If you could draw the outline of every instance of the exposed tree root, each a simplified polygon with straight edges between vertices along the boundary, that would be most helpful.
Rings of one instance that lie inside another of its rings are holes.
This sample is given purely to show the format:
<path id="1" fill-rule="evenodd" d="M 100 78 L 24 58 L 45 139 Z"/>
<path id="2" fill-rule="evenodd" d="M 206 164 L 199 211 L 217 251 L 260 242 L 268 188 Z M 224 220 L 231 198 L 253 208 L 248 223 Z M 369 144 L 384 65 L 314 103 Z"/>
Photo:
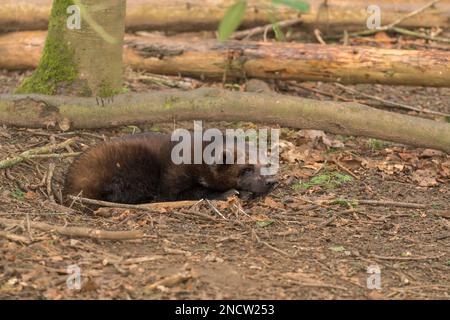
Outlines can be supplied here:
<path id="1" fill-rule="evenodd" d="M 94 98 L 28 95 L 0 95 L 0 125 L 6 125 L 33 128 L 46 128 L 52 126 L 65 130 L 74 129 L 91 129 L 133 124 L 137 125 L 142 124 L 193 120 L 216 121 L 248 121 L 302 129 L 316 129 L 338 134 L 362 136 L 397 142 L 419 147 L 437 149 L 450 153 L 450 124 L 371 108 L 361 104 L 313 100 L 284 95 L 268 93 L 233 92 L 214 88 L 201 88 L 190 91 L 157 91 L 140 94 L 128 94 L 115 97 L 113 102 L 104 107 L 97 105 Z M 36 104 L 35 100 L 46 102 Z"/>

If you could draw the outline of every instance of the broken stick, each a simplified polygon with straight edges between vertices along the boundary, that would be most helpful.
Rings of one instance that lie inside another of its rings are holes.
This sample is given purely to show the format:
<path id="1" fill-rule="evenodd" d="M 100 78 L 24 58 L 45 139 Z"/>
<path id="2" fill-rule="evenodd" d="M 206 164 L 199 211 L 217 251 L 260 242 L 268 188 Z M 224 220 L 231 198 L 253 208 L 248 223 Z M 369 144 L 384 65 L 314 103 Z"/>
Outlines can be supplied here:
<path id="1" fill-rule="evenodd" d="M 58 144 L 54 144 L 41 147 L 35 148 L 25 151 L 20 154 L 4 160 L 0 161 L 0 169 L 3 169 L 11 167 L 28 159 L 33 158 L 33 156 L 38 155 L 52 153 L 57 150 L 62 149 L 74 143 L 76 139 L 69 139 L 65 141 Z"/>
<path id="2" fill-rule="evenodd" d="M 101 240 L 126 240 L 139 239 L 143 237 L 143 232 L 138 230 L 126 231 L 111 231 L 81 227 L 67 227 L 47 224 L 42 222 L 30 221 L 30 227 L 43 231 L 54 232 L 63 235 L 73 237 L 79 237 L 96 239 Z M 19 225 L 23 223 L 23 221 L 14 219 L 0 218 L 0 224 L 8 225 Z"/>

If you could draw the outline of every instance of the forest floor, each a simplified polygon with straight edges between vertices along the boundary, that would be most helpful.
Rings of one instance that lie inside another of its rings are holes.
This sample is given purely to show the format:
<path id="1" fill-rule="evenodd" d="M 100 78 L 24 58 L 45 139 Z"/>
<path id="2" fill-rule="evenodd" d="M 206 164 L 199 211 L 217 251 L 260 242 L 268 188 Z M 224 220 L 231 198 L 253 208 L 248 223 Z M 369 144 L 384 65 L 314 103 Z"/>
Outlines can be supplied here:
<path id="1" fill-rule="evenodd" d="M 279 185 L 267 197 L 246 201 L 231 198 L 226 204 L 201 202 L 190 208 L 152 212 L 132 209 L 109 209 L 110 217 L 76 212 L 51 201 L 47 191 L 50 184 L 57 203 L 64 175 L 73 158 L 53 159 L 31 159 L 0 172 L 0 227 L 0 286 L 0 298 L 5 299 L 251 299 L 450 299 L 450 156 L 438 151 L 416 148 L 372 139 L 337 136 L 310 130 L 295 131 L 282 127 L 282 149 Z M 144 130 L 169 131 L 174 127 L 193 126 L 188 123 L 138 127 L 131 126 L 108 130 L 64 132 L 1 127 L 0 132 L 0 160 L 29 149 L 62 141 L 73 137 L 77 140 L 66 152 L 81 151 L 111 137 Z M 394 102 L 450 113 L 450 89 L 369 85 L 347 87 Z M 354 100 L 382 107 L 381 103 L 360 95 L 350 93 L 333 84 L 272 82 L 272 89 L 284 93 L 317 99 Z M 106 230 L 142 230 L 145 234 L 144 238 L 125 241 L 111 241 L 75 238 L 38 230 L 31 225 L 34 220 L 54 225 L 76 226 Z M 127 85 L 132 92 L 163 88 L 153 83 L 145 73 L 127 71 Z M 0 93 L 10 93 L 26 73 L 0 71 Z M 79 267 L 81 272 L 81 290 L 68 289 L 67 282 L 72 265 Z M 368 269 L 380 269 L 380 289 L 367 287 Z M 255 127 L 249 123 L 209 123 L 211 127 Z M 47 178 L 51 163 L 57 165 L 50 183 Z M 2 219 L 18 219 L 21 223 L 6 226 Z M 359 203 L 352 200 L 374 200 L 376 205 Z M 241 84 L 229 86 L 234 90 L 244 89 Z"/>

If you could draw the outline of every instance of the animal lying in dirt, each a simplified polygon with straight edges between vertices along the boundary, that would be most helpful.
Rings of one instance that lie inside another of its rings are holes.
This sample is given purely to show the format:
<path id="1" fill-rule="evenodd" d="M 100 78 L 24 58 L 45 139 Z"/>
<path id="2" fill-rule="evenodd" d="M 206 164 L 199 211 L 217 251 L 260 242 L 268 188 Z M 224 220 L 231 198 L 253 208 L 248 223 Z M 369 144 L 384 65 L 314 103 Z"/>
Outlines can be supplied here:
<path id="1" fill-rule="evenodd" d="M 203 160 L 198 164 L 175 164 L 172 158 L 172 151 L 177 142 L 171 140 L 171 134 L 151 133 L 144 133 L 116 139 L 90 148 L 74 161 L 69 170 L 65 181 L 64 192 L 66 198 L 70 195 L 113 202 L 134 204 L 159 201 L 186 200 L 192 200 L 205 198 L 214 199 L 222 198 L 233 189 L 251 192 L 255 195 L 259 195 L 267 193 L 272 189 L 276 181 L 274 177 L 261 174 L 262 164 L 227 164 L 223 159 L 222 163 L 207 164 Z M 228 148 L 225 144 L 222 155 L 225 159 Z M 238 152 L 243 151 L 233 147 L 235 159 Z M 211 142 L 202 142 L 203 149 Z M 192 157 L 194 152 L 194 146 L 190 150 Z"/>

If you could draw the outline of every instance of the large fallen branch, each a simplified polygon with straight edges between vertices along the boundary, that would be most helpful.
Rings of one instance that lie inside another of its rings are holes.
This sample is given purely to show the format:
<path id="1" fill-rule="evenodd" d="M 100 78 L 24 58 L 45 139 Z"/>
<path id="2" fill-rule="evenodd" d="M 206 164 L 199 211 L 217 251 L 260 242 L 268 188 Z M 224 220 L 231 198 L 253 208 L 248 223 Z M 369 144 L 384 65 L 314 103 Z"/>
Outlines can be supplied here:
<path id="1" fill-rule="evenodd" d="M 7 125 L 32 128 L 61 127 L 65 129 L 87 129 L 125 125 L 190 120 L 221 121 L 249 121 L 305 129 L 318 129 L 337 134 L 363 136 L 398 142 L 416 146 L 437 149 L 450 153 L 450 124 L 375 109 L 356 103 L 341 103 L 329 101 L 320 101 L 278 94 L 227 91 L 214 88 L 202 88 L 190 91 L 159 91 L 137 94 L 126 94 L 115 97 L 114 102 L 105 106 L 98 106 L 94 98 L 28 95 L 0 95 L 0 125 Z M 35 102 L 40 100 L 46 103 Z"/>
<path id="2" fill-rule="evenodd" d="M 223 17 L 226 10 L 236 0 L 188 0 L 172 0 L 168 1 L 152 0 L 127 0 L 126 28 L 130 30 L 198 31 L 199 30 L 215 30 L 219 22 Z M 345 29 L 350 30 L 365 29 L 368 16 L 366 9 L 372 2 L 365 0 L 334 0 L 325 5 L 323 0 L 307 0 L 311 7 L 310 12 L 302 15 L 302 19 L 307 27 L 326 27 L 333 31 Z M 43 30 L 47 28 L 49 14 L 52 0 L 0 0 L 0 31 L 35 30 Z M 445 27 L 450 25 L 449 21 L 450 3 L 446 1 L 441 1 L 432 8 L 428 9 L 419 16 L 404 20 L 401 25 L 405 27 L 427 27 L 438 26 Z M 425 4 L 431 0 L 377 0 L 375 4 L 379 6 L 382 13 L 383 23 L 390 23 Z M 247 0 L 248 8 L 243 23 L 243 27 L 272 23 L 269 18 L 274 15 L 270 4 L 272 0 Z M 289 19 L 298 16 L 298 12 L 285 6 L 280 6 L 275 10 L 277 19 Z"/>
<path id="3" fill-rule="evenodd" d="M 182 75 L 215 79 L 253 77 L 251 78 L 332 81 L 347 83 L 376 83 L 394 85 L 450 86 L 450 56 L 446 51 L 430 50 L 403 50 L 348 46 L 270 42 L 256 42 L 230 41 L 223 44 L 213 40 L 205 41 L 183 40 L 163 37 L 145 36 L 126 36 L 125 63 L 135 68 L 166 75 Z M 0 36 L 0 68 L 12 69 L 33 68 L 37 65 L 45 38 L 45 32 L 22 32 Z"/>

